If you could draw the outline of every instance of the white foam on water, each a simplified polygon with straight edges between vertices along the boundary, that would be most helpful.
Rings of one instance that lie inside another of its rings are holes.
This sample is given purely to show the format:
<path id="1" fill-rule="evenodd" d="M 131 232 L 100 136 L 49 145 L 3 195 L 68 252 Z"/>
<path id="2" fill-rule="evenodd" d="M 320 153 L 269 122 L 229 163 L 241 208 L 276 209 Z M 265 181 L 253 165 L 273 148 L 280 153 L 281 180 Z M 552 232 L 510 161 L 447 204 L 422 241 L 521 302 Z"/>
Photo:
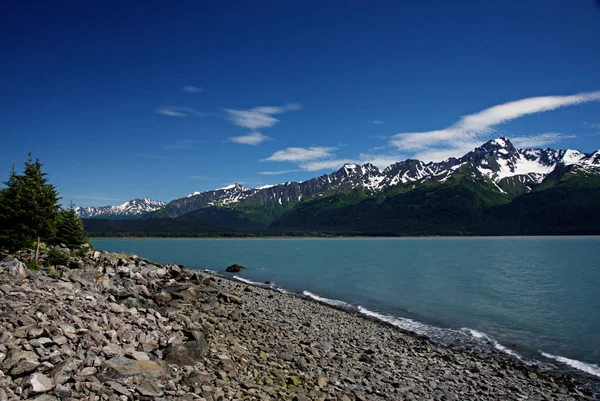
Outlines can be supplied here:
<path id="1" fill-rule="evenodd" d="M 259 282 L 252 281 L 248 279 L 243 278 L 236 275 L 234 275 L 233 278 L 239 281 L 243 282 L 247 284 L 260 286 L 264 286 L 264 284 Z"/>
<path id="2" fill-rule="evenodd" d="M 558 356 L 546 353 L 540 350 L 539 352 L 545 357 L 560 362 L 578 370 L 582 371 L 595 376 L 600 377 L 600 368 L 598 365 L 579 361 L 560 356 Z"/>
<path id="3" fill-rule="evenodd" d="M 351 308 L 351 305 L 345 302 L 338 300 L 337 300 L 321 297 L 308 291 L 303 291 L 303 295 L 304 295 L 317 301 L 331 305 L 339 307 Z"/>
<path id="4" fill-rule="evenodd" d="M 393 317 L 393 316 L 381 314 L 370 310 L 362 306 L 358 306 L 358 311 L 363 314 L 393 325 L 402 329 L 423 335 L 429 335 L 431 327 L 419 322 L 406 318 Z"/>
<path id="5" fill-rule="evenodd" d="M 491 338 L 486 334 L 473 329 L 467 328 L 462 328 L 459 330 L 477 339 L 484 340 L 489 342 L 498 350 L 514 357 L 520 360 L 524 359 L 519 355 L 519 354 L 512 350 L 504 346 L 498 342 Z"/>

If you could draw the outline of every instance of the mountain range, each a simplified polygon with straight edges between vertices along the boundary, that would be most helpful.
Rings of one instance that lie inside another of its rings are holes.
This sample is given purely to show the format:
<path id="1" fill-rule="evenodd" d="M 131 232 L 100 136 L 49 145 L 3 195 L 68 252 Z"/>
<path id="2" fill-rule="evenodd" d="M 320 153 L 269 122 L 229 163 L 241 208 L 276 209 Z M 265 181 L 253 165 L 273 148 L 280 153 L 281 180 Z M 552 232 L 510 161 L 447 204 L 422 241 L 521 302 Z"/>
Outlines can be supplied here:
<path id="1" fill-rule="evenodd" d="M 600 151 L 585 153 L 575 150 L 539 149 L 516 149 L 508 138 L 498 138 L 487 142 L 462 157 L 427 163 L 412 159 L 395 163 L 382 170 L 370 164 L 346 164 L 337 171 L 301 182 L 291 182 L 251 189 L 235 184 L 214 190 L 194 193 L 167 203 L 138 198 L 119 206 L 96 208 L 78 208 L 77 213 L 86 220 L 86 228 L 92 232 L 164 233 L 177 232 L 261 232 L 325 232 L 402 235 L 441 234 L 524 233 L 523 224 L 536 210 L 522 210 L 530 199 L 545 200 L 560 197 L 548 205 L 569 207 L 575 195 L 582 212 L 598 202 L 597 191 L 600 186 Z M 562 210 L 565 221 L 558 226 L 560 232 L 570 233 L 590 230 L 571 220 L 577 212 Z M 89 219 L 129 219 L 129 223 L 103 223 Z M 520 206 L 519 216 L 512 216 L 512 224 L 509 209 Z M 142 220 L 132 224 L 133 219 Z"/>

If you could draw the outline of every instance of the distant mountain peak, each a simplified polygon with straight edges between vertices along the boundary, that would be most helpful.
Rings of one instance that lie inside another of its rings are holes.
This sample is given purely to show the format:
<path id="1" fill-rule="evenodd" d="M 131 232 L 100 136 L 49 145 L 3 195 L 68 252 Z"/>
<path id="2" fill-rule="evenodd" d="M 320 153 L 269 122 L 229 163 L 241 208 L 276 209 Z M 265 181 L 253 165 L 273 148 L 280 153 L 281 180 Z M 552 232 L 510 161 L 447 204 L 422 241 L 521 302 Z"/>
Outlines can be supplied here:
<path id="1" fill-rule="evenodd" d="M 145 214 L 158 210 L 166 206 L 166 202 L 152 200 L 147 198 L 136 198 L 120 205 L 114 206 L 88 207 L 79 207 L 75 208 L 76 214 L 81 218 L 112 219 L 138 218 Z"/>

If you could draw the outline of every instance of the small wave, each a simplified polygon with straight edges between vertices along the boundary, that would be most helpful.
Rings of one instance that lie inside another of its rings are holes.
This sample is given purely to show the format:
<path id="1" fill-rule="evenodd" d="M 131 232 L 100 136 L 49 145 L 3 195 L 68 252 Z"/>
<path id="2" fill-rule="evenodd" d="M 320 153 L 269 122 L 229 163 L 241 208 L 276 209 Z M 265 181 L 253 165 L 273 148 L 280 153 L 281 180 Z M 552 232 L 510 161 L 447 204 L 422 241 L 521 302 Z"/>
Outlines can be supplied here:
<path id="1" fill-rule="evenodd" d="M 498 350 L 502 352 L 512 356 L 520 360 L 524 359 L 519 354 L 491 338 L 486 334 L 482 332 L 473 329 L 467 328 L 462 328 L 459 330 L 477 339 L 486 341 L 490 343 Z"/>
<path id="2" fill-rule="evenodd" d="M 388 315 L 381 314 L 370 310 L 362 306 L 358 306 L 358 311 L 363 314 L 372 317 L 376 319 L 393 325 L 402 329 L 423 335 L 429 335 L 432 328 L 422 323 L 412 320 L 413 319 L 395 317 Z"/>
<path id="3" fill-rule="evenodd" d="M 565 357 L 549 354 L 542 351 L 539 351 L 544 357 L 555 360 L 576 369 L 598 377 L 600 377 L 600 367 L 597 365 L 583 362 L 576 360 L 570 359 Z"/>
<path id="4" fill-rule="evenodd" d="M 321 297 L 308 291 L 303 291 L 303 295 L 304 295 L 317 301 L 338 307 L 351 308 L 351 305 L 345 302 L 338 300 L 337 300 Z"/>
<path id="5" fill-rule="evenodd" d="M 243 282 L 247 284 L 258 286 L 264 286 L 264 284 L 259 282 L 252 281 L 248 279 L 243 278 L 236 275 L 234 275 L 233 278 L 239 281 Z"/>

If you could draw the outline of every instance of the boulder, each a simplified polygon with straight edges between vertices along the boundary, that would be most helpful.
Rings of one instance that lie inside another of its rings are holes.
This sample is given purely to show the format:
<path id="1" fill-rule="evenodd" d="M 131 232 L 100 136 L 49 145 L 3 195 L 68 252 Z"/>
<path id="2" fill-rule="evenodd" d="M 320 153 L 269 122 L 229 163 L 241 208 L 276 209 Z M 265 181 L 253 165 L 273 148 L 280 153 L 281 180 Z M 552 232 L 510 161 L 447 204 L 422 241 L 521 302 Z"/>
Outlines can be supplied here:
<path id="1" fill-rule="evenodd" d="M 16 259 L 7 258 L 0 263 L 0 272 L 7 270 L 9 274 L 10 274 L 20 279 L 25 279 L 27 276 L 27 272 L 25 264 Z"/>
<path id="2" fill-rule="evenodd" d="M 78 269 L 72 271 L 70 278 L 71 281 L 76 282 L 84 286 L 98 284 L 104 279 L 104 274 L 98 270 L 94 269 Z"/>
<path id="3" fill-rule="evenodd" d="M 157 378 L 165 375 L 165 368 L 163 364 L 153 361 L 140 361 L 127 358 L 123 356 L 119 356 L 108 360 L 103 363 L 100 374 L 98 378 L 104 381 L 111 381 L 134 376 L 147 376 Z"/>
<path id="4" fill-rule="evenodd" d="M 193 332 L 195 340 L 182 343 L 173 343 L 168 346 L 165 353 L 165 361 L 169 364 L 175 364 L 179 366 L 193 366 L 205 356 L 208 349 L 208 342 L 203 332 L 197 331 Z"/>
<path id="5" fill-rule="evenodd" d="M 245 269 L 245 267 L 237 264 L 232 264 L 225 269 L 226 272 L 230 272 L 235 273 L 239 272 L 243 269 Z"/>

